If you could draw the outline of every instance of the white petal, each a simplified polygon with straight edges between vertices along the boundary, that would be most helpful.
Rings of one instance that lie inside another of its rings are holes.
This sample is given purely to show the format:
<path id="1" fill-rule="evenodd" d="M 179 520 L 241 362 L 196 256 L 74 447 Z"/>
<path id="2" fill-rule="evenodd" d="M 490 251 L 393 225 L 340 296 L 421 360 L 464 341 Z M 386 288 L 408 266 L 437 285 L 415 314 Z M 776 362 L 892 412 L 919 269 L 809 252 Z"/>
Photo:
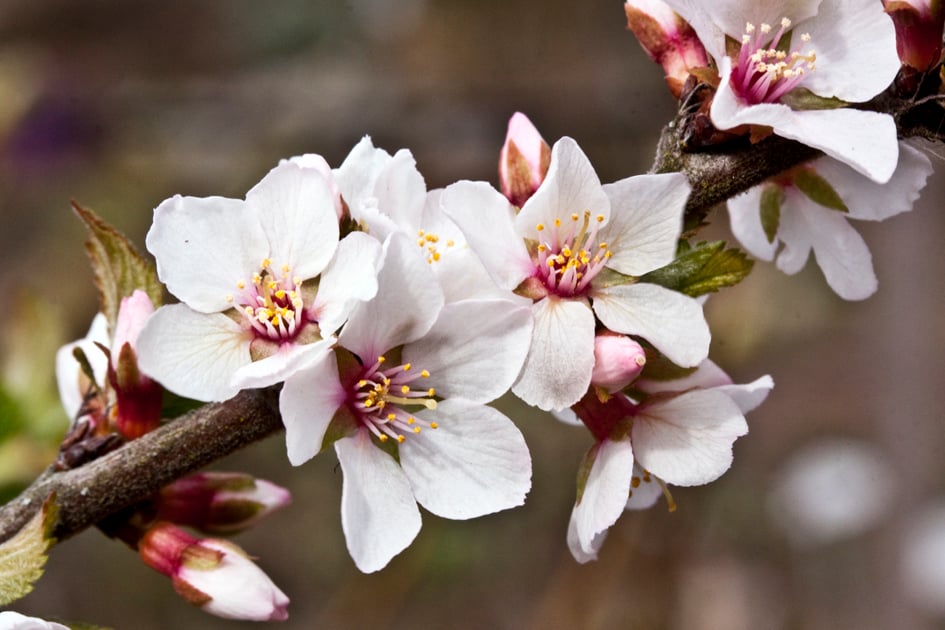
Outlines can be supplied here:
<path id="1" fill-rule="evenodd" d="M 379 210 L 387 215 L 402 229 L 412 233 L 419 227 L 426 194 L 426 186 L 422 176 L 417 170 L 415 161 L 409 150 L 400 149 L 384 167 L 376 180 L 374 193 L 377 200 Z"/>
<path id="2" fill-rule="evenodd" d="M 738 437 L 747 433 L 748 428 L 743 415 L 734 402 L 726 395 L 712 390 L 696 390 L 665 400 L 660 400 L 648 406 L 634 419 L 632 431 L 634 450 L 640 466 L 671 484 L 685 486 L 701 485 L 717 479 L 732 465 L 732 444 Z"/>
<path id="3" fill-rule="evenodd" d="M 333 334 L 343 325 L 352 311 L 358 304 L 374 297 L 377 291 L 377 264 L 381 251 L 381 242 L 361 232 L 351 232 L 340 242 L 335 256 L 320 276 L 317 295 L 311 308 L 323 335 Z"/>
<path id="4" fill-rule="evenodd" d="M 303 367 L 310 365 L 329 352 L 335 341 L 333 337 L 306 344 L 285 343 L 280 346 L 275 354 L 252 362 L 242 366 L 233 374 L 231 382 L 233 386 L 240 389 L 264 388 L 282 381 Z"/>
<path id="5" fill-rule="evenodd" d="M 303 279 L 311 278 L 319 274 L 331 259 L 338 244 L 339 232 L 334 197 L 325 176 L 315 169 L 304 168 L 292 162 L 283 162 L 272 170 L 255 186 L 246 195 L 247 202 L 259 213 L 260 222 L 268 238 L 270 247 L 269 256 L 276 272 L 286 264 L 294 276 Z"/>
<path id="6" fill-rule="evenodd" d="M 598 559 L 598 552 L 606 538 L 608 532 L 605 530 L 593 538 L 588 545 L 589 549 L 585 549 L 585 547 L 579 539 L 577 530 L 576 507 L 572 511 L 567 530 L 567 545 L 572 555 L 577 562 L 584 564 Z"/>
<path id="7" fill-rule="evenodd" d="M 511 391 L 527 403 L 545 410 L 560 409 L 574 404 L 584 395 L 590 383 L 594 360 L 594 316 L 585 300 L 571 300 L 548 297 L 533 305 L 534 325 L 530 349 L 518 380 Z"/>
<path id="8" fill-rule="evenodd" d="M 606 266 L 628 275 L 639 276 L 670 263 L 674 260 L 682 225 L 683 214 L 690 187 L 684 174 L 678 173 L 633 176 L 603 187 L 611 202 L 612 212 L 609 223 L 601 232 L 601 237 L 608 245 L 608 250 L 613 254 Z"/>
<path id="9" fill-rule="evenodd" d="M 710 333 L 700 304 L 690 297 L 654 284 L 638 283 L 629 285 L 620 285 L 594 291 L 592 296 L 594 311 L 606 327 L 616 332 L 642 336 L 673 362 L 684 367 L 695 366 L 707 357 L 710 340 Z"/>
<path id="10" fill-rule="evenodd" d="M 810 229 L 805 220 L 801 207 L 813 205 L 813 202 L 799 191 L 793 188 L 784 189 L 785 195 L 778 230 L 779 239 L 784 248 L 777 255 L 776 264 L 778 269 L 789 275 L 797 274 L 805 265 L 809 257 L 812 245 Z"/>
<path id="11" fill-rule="evenodd" d="M 390 349 L 417 339 L 427 332 L 436 320 L 443 305 L 443 296 L 435 277 L 427 264 L 413 251 L 414 245 L 402 234 L 393 234 L 385 244 L 381 267 L 377 277 L 378 291 L 372 300 L 358 305 L 339 336 L 339 344 L 356 353 L 365 361 L 370 361 Z"/>
<path id="12" fill-rule="evenodd" d="M 539 234 L 535 226 L 542 224 L 550 227 L 556 219 L 567 220 L 574 213 L 590 212 L 592 217 L 602 215 L 607 222 L 611 213 L 610 202 L 601 185 L 600 181 L 589 160 L 574 140 L 564 136 L 552 146 L 551 159 L 546 177 L 536 192 L 526 202 L 514 220 L 516 232 L 527 238 L 539 239 Z"/>
<path id="13" fill-rule="evenodd" d="M 849 102 L 862 102 L 870 99 L 884 90 L 891 84 L 900 68 L 900 62 L 896 49 L 896 35 L 892 20 L 885 12 L 882 4 L 869 0 L 826 1 L 820 4 L 817 16 L 794 31 L 795 38 L 802 32 L 809 33 L 811 40 L 806 48 L 816 51 L 816 70 L 808 75 L 800 85 L 822 96 L 833 96 Z"/>
<path id="14" fill-rule="evenodd" d="M 565 424 L 576 426 L 582 426 L 583 424 L 574 411 L 569 407 L 558 410 L 551 410 L 550 412 L 556 419 Z"/>
<path id="15" fill-rule="evenodd" d="M 375 148 L 369 136 L 365 136 L 352 150 L 338 169 L 334 171 L 335 179 L 342 196 L 349 207 L 354 218 L 361 221 L 360 210 L 366 204 L 376 204 L 374 197 L 375 182 L 384 167 L 393 157 L 383 149 Z"/>
<path id="16" fill-rule="evenodd" d="M 841 162 L 826 157 L 815 162 L 816 171 L 830 183 L 849 209 L 847 216 L 851 218 L 880 221 L 900 213 L 911 210 L 932 171 L 932 165 L 925 153 L 905 142 L 900 142 L 899 162 L 893 175 L 886 184 L 877 184 L 865 178 L 855 171 Z"/>
<path id="17" fill-rule="evenodd" d="M 368 573 L 382 569 L 414 540 L 421 527 L 421 517 L 409 483 L 403 471 L 390 455 L 373 445 L 365 428 L 355 436 L 337 441 L 335 447 L 344 476 L 341 511 L 343 528 L 348 550 L 357 567 L 363 572 Z"/>
<path id="18" fill-rule="evenodd" d="M 487 403 L 497 398 L 508 390 L 518 375 L 529 348 L 532 330 L 531 308 L 504 300 L 467 300 L 445 306 L 435 324 L 423 338 L 406 346 L 403 353 L 404 360 L 413 364 L 416 368 L 430 371 L 430 386 L 435 387 L 438 396 L 446 398 L 457 396 L 476 402 Z"/>
<path id="19" fill-rule="evenodd" d="M 766 375 L 749 383 L 740 385 L 736 384 L 725 385 L 716 387 L 715 390 L 725 394 L 733 400 L 743 414 L 748 413 L 762 404 L 774 386 L 773 380 L 770 376 Z"/>
<path id="20" fill-rule="evenodd" d="M 721 83 L 712 104 L 711 119 L 719 129 L 728 129 L 743 124 L 766 125 L 773 128 L 775 134 L 821 150 L 828 155 L 849 165 L 857 171 L 879 183 L 888 181 L 895 169 L 898 158 L 898 145 L 896 127 L 892 117 L 886 114 L 847 108 L 815 110 L 793 110 L 786 105 L 769 103 L 747 106 L 733 93 L 728 77 L 731 71 L 731 60 L 726 57 L 720 63 Z"/>
<path id="21" fill-rule="evenodd" d="M 744 193 L 728 200 L 727 207 L 730 219 L 730 224 L 733 234 L 742 246 L 756 258 L 766 261 L 773 260 L 779 242 L 776 234 L 773 241 L 769 242 L 762 226 L 760 208 L 761 197 L 764 186 L 756 186 Z"/>
<path id="22" fill-rule="evenodd" d="M 513 222 L 513 208 L 506 198 L 485 182 L 462 181 L 446 187 L 441 196 L 441 204 L 446 215 L 453 220 L 463 233 L 468 244 L 476 253 L 496 283 L 502 288 L 509 290 L 516 288 L 522 281 L 533 274 L 535 268 L 522 239 L 515 230 Z"/>
<path id="23" fill-rule="evenodd" d="M 102 313 L 98 313 L 93 319 L 85 338 L 62 346 L 56 353 L 55 368 L 58 389 L 63 407 L 70 421 L 75 419 L 84 399 L 85 392 L 80 390 L 80 381 L 81 367 L 72 352 L 80 347 L 89 362 L 97 385 L 104 386 L 106 380 L 109 360 L 105 353 L 95 343 L 99 343 L 108 348 L 107 320 Z"/>
<path id="24" fill-rule="evenodd" d="M 249 280 L 254 272 L 259 271 L 261 261 L 269 254 L 269 246 L 255 210 L 244 201 L 219 197 L 197 198 L 177 195 L 161 203 L 154 211 L 154 220 L 146 238 L 147 250 L 155 256 L 159 277 L 171 293 L 191 307 L 202 312 L 215 312 L 229 309 L 233 306 L 227 298 L 236 292 L 238 282 Z"/>
<path id="25" fill-rule="evenodd" d="M 580 549 L 589 555 L 596 555 L 595 539 L 612 526 L 623 512 L 630 492 L 634 461 L 634 452 L 629 439 L 613 440 L 607 439 L 592 447 L 587 456 L 593 459 L 583 492 L 574 506 L 572 518 L 575 522 L 576 536 Z"/>
<path id="26" fill-rule="evenodd" d="M 632 488 L 631 492 L 626 504 L 625 509 L 630 510 L 639 510 L 648 509 L 654 505 L 663 495 L 662 488 L 657 480 L 652 474 L 648 475 L 641 469 L 638 463 L 634 465 L 633 477 L 639 479 L 639 485 Z"/>
<path id="27" fill-rule="evenodd" d="M 409 435 L 399 447 L 401 465 L 409 480 L 417 500 L 424 508 L 441 517 L 453 519 L 468 519 L 522 505 L 531 486 L 531 459 L 523 437 L 512 421 L 495 409 L 460 399 L 450 399 L 441 402 L 435 411 L 423 411 L 417 417 L 438 422 L 438 429 L 424 429 L 418 434 Z"/>
<path id="28" fill-rule="evenodd" d="M 335 353 L 329 353 L 308 368 L 297 372 L 287 379 L 280 393 L 280 411 L 286 431 L 286 440 L 288 459 L 292 465 L 298 466 L 314 456 L 321 450 L 325 433 L 334 414 L 344 401 L 346 393 L 339 381 Z"/>
<path id="29" fill-rule="evenodd" d="M 231 383 L 232 375 L 242 366 L 250 363 L 250 343 L 252 336 L 227 316 L 219 313 L 204 314 L 194 311 L 182 304 L 160 307 L 151 317 L 139 335 L 137 351 L 140 369 L 171 391 L 182 396 L 207 402 L 228 400 L 240 390 Z"/>
<path id="30" fill-rule="evenodd" d="M 662 392 L 683 392 L 690 389 L 700 388 L 705 389 L 732 384 L 731 378 L 716 364 L 709 358 L 700 363 L 696 370 L 684 377 L 668 380 L 658 380 L 640 379 L 635 382 L 636 387 L 650 394 Z"/>

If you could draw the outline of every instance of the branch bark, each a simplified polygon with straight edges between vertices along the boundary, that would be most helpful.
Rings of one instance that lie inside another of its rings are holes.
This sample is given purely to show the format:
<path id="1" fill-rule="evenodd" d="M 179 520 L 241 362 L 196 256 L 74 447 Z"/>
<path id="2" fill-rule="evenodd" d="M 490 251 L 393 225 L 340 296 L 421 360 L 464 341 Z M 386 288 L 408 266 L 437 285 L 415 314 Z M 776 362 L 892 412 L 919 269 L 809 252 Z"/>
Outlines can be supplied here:
<path id="1" fill-rule="evenodd" d="M 117 512 L 141 502 L 175 479 L 182 477 L 282 429 L 276 389 L 243 391 L 228 402 L 205 405 L 106 455 L 76 469 L 60 472 L 48 469 L 18 497 L 0 508 L 0 541 L 6 540 L 18 531 L 40 507 L 50 494 L 55 493 L 58 510 L 54 534 L 57 540 L 63 540 Z"/>

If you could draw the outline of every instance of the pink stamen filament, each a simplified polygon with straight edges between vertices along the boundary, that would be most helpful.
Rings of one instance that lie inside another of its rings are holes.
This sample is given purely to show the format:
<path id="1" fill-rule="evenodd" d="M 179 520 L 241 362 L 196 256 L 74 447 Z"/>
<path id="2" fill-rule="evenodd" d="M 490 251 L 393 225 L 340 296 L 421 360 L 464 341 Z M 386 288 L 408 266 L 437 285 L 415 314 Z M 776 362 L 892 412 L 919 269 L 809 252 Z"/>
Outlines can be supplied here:
<path id="1" fill-rule="evenodd" d="M 435 391 L 432 387 L 424 390 L 410 388 L 409 384 L 419 379 L 429 378 L 427 370 L 417 371 L 408 363 L 384 370 L 379 369 L 386 359 L 381 355 L 375 363 L 355 385 L 354 400 L 354 407 L 363 424 L 382 442 L 392 438 L 402 443 L 405 439 L 405 433 L 420 433 L 422 428 L 438 428 L 437 422 L 429 422 L 416 417 L 400 406 L 425 407 L 432 410 L 436 408 Z"/>
<path id="2" fill-rule="evenodd" d="M 585 290 L 593 278 L 598 274 L 612 254 L 607 248 L 606 243 L 597 243 L 598 232 L 604 218 L 599 214 L 592 223 L 590 211 L 584 211 L 583 218 L 576 213 L 570 216 L 570 228 L 562 226 L 562 219 L 556 219 L 552 225 L 550 238 L 539 242 L 536 260 L 540 275 L 549 289 L 563 296 L 573 296 Z M 545 230 L 545 225 L 537 225 L 539 233 Z"/>
<path id="3" fill-rule="evenodd" d="M 739 95 L 752 104 L 777 102 L 783 96 L 800 84 L 806 74 L 815 70 L 816 52 L 803 53 L 803 47 L 810 39 L 806 34 L 801 36 L 802 45 L 787 52 L 776 49 L 781 40 L 788 31 L 791 25 L 789 20 L 783 19 L 780 28 L 765 47 L 765 40 L 771 29 L 765 23 L 758 30 L 750 23 L 746 25 L 746 32 L 742 39 L 742 45 L 732 75 L 732 85 Z"/>

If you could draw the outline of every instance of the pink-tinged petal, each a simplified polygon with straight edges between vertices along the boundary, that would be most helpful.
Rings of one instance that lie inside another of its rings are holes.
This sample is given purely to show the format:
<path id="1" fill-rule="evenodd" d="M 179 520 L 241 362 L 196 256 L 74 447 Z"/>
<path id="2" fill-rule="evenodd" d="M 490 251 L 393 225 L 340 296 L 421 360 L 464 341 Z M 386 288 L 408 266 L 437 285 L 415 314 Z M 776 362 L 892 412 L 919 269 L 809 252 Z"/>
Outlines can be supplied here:
<path id="1" fill-rule="evenodd" d="M 606 530 L 593 537 L 586 550 L 579 538 L 577 531 L 576 508 L 572 510 L 567 531 L 567 545 L 574 559 L 581 564 L 585 564 L 598 559 L 598 553 L 603 544 L 606 539 L 608 531 Z"/>
<path id="2" fill-rule="evenodd" d="M 886 114 L 846 108 L 814 110 L 793 110 L 786 105 L 771 103 L 747 106 L 734 94 L 730 84 L 731 60 L 726 57 L 720 63 L 722 81 L 713 101 L 711 112 L 712 121 L 719 129 L 727 129 L 744 124 L 772 126 L 775 134 L 811 146 L 849 165 L 858 172 L 879 183 L 888 181 L 895 169 L 898 158 L 898 145 L 896 127 L 892 117 Z"/>
<path id="3" fill-rule="evenodd" d="M 402 469 L 390 455 L 373 445 L 366 429 L 362 429 L 354 437 L 337 440 L 335 447 L 344 477 L 341 506 L 342 524 L 348 550 L 357 567 L 363 572 L 370 573 L 384 568 L 392 558 L 409 546 L 421 529 L 421 517 L 408 480 Z"/>
<path id="4" fill-rule="evenodd" d="M 259 270 L 261 261 L 269 254 L 269 245 L 256 211 L 244 201 L 219 197 L 197 198 L 177 195 L 161 203 L 154 211 L 154 220 L 146 238 L 147 250 L 156 257 L 158 276 L 172 294 L 195 310 L 208 313 L 226 310 L 232 307 L 232 296 L 237 290 L 238 283 L 249 279 L 252 273 Z"/>
<path id="5" fill-rule="evenodd" d="M 322 449 L 325 433 L 333 416 L 345 399 L 346 393 L 339 380 L 336 359 L 334 353 L 329 353 L 307 368 L 297 372 L 287 379 L 281 391 L 279 408 L 286 431 L 286 442 L 288 458 L 292 465 L 297 466 L 310 459 Z"/>
<path id="6" fill-rule="evenodd" d="M 507 199 L 485 182 L 462 181 L 446 187 L 441 196 L 441 204 L 446 215 L 455 222 L 464 235 L 469 246 L 479 257 L 493 279 L 503 289 L 512 290 L 536 271 L 521 236 L 516 233 L 513 222 L 513 208 Z"/>
<path id="7" fill-rule="evenodd" d="M 93 319 L 85 338 L 65 345 L 57 350 L 55 365 L 57 384 L 61 401 L 69 419 L 73 421 L 81 407 L 85 393 L 80 387 L 81 367 L 72 352 L 80 347 L 90 364 L 96 384 L 103 387 L 106 379 L 109 361 L 108 357 L 96 344 L 108 345 L 107 319 L 99 312 Z"/>
<path id="8" fill-rule="evenodd" d="M 374 191 L 375 183 L 384 166 L 392 159 L 391 155 L 382 149 L 375 148 L 369 136 L 365 136 L 351 151 L 338 169 L 334 171 L 335 180 L 342 196 L 351 211 L 353 218 L 359 221 L 361 208 L 366 204 L 376 206 L 376 200 Z"/>
<path id="9" fill-rule="evenodd" d="M 594 316 L 586 301 L 561 299 L 552 296 L 543 299 L 533 305 L 534 326 L 529 352 L 517 382 L 512 389 L 513 393 L 527 403 L 545 410 L 560 409 L 568 407 L 578 401 L 586 392 L 590 382 L 594 361 Z"/>
<path id="10" fill-rule="evenodd" d="M 374 297 L 377 291 L 377 264 L 381 251 L 381 243 L 373 238 L 361 232 L 351 232 L 340 242 L 335 256 L 320 277 L 317 294 L 311 308 L 315 318 L 323 335 L 333 334 L 342 326 L 357 305 Z"/>
<path id="11" fill-rule="evenodd" d="M 375 184 L 375 194 L 379 210 L 391 218 L 401 229 L 412 230 L 419 226 L 426 194 L 426 186 L 423 178 L 416 168 L 416 163 L 409 150 L 402 149 L 397 151 L 380 173 Z"/>
<path id="12" fill-rule="evenodd" d="M 684 486 L 702 485 L 718 478 L 731 466 L 733 443 L 738 437 L 747 433 L 748 428 L 743 415 L 736 404 L 725 394 L 711 390 L 696 390 L 665 400 L 660 400 L 649 405 L 633 419 L 632 440 L 637 460 L 642 467 L 670 484 Z"/>
<path id="13" fill-rule="evenodd" d="M 691 188 L 685 175 L 678 173 L 642 175 L 627 178 L 602 187 L 611 201 L 612 212 L 609 223 L 601 232 L 601 240 L 606 242 L 612 255 L 606 266 L 628 275 L 639 276 L 670 263 L 674 260 L 682 225 L 684 208 Z"/>
<path id="14" fill-rule="evenodd" d="M 273 269 L 279 270 L 286 264 L 294 277 L 305 279 L 318 275 L 330 261 L 338 244 L 339 232 L 334 197 L 325 176 L 315 169 L 308 169 L 291 162 L 283 162 L 272 170 L 246 194 L 246 200 L 259 214 L 260 222 L 268 238 Z"/>
<path id="15" fill-rule="evenodd" d="M 513 205 L 520 206 L 535 192 L 542 182 L 547 171 L 550 157 L 550 148 L 530 120 L 522 113 L 516 112 L 509 120 L 505 142 L 500 150 L 499 167 L 500 186 L 503 194 Z"/>
<path id="16" fill-rule="evenodd" d="M 653 475 L 645 473 L 638 464 L 634 464 L 633 478 L 639 480 L 639 485 L 633 486 L 626 504 L 625 509 L 630 510 L 639 510 L 648 509 L 654 505 L 663 495 L 662 487 Z"/>
<path id="17" fill-rule="evenodd" d="M 364 361 L 368 362 L 390 349 L 418 339 L 426 333 L 434 323 L 443 305 L 443 296 L 435 277 L 428 264 L 413 251 L 414 246 L 403 234 L 393 234 L 384 245 L 381 266 L 377 277 L 378 291 L 372 300 L 358 305 L 339 335 L 339 344 L 359 355 Z"/>
<path id="18" fill-rule="evenodd" d="M 552 148 L 551 160 L 548 172 L 541 186 L 525 204 L 514 220 L 515 231 L 526 238 L 539 239 L 539 233 L 535 226 L 542 224 L 551 227 L 556 219 L 566 220 L 574 213 L 590 212 L 592 216 L 603 215 L 605 223 L 611 213 L 610 202 L 590 161 L 574 140 L 563 136 Z"/>
<path id="19" fill-rule="evenodd" d="M 900 62 L 896 49 L 895 29 L 892 20 L 885 12 L 882 4 L 873 0 L 847 0 L 842 2 L 825 0 L 820 5 L 816 18 L 798 27 L 793 33 L 806 32 L 811 36 L 809 47 L 817 53 L 816 70 L 804 79 L 802 86 L 821 96 L 834 97 L 850 102 L 867 101 L 887 88 L 893 81 L 900 67 Z"/>
<path id="20" fill-rule="evenodd" d="M 567 407 L 559 410 L 551 410 L 550 412 L 556 419 L 565 424 L 576 426 L 583 426 L 583 422 L 579 419 L 577 415 L 570 407 Z"/>
<path id="21" fill-rule="evenodd" d="M 532 330 L 531 308 L 506 300 L 467 300 L 445 306 L 433 327 L 419 340 L 406 346 L 403 351 L 404 360 L 411 363 L 418 369 L 427 369 L 430 374 L 430 386 L 435 388 L 438 396 L 448 398 L 456 396 L 480 403 L 490 402 L 508 390 L 518 375 L 529 348 Z"/>
<path id="22" fill-rule="evenodd" d="M 242 366 L 233 374 L 231 384 L 239 389 L 263 388 L 283 381 L 297 371 L 312 364 L 325 355 L 329 353 L 335 342 L 334 338 L 329 338 L 306 344 L 285 343 L 280 346 L 275 353 Z"/>
<path id="23" fill-rule="evenodd" d="M 725 394 L 733 400 L 743 414 L 750 412 L 762 404 L 774 386 L 773 380 L 770 376 L 766 375 L 750 383 L 738 385 L 733 384 L 716 387 L 715 390 Z"/>
<path id="24" fill-rule="evenodd" d="M 831 288 L 841 297 L 848 300 L 858 300 L 867 298 L 875 292 L 878 284 L 872 265 L 872 258 L 868 247 L 862 238 L 841 213 L 809 204 L 799 204 L 794 214 L 807 231 L 816 260 Z"/>
<path id="25" fill-rule="evenodd" d="M 595 445 L 587 454 L 583 465 L 587 466 L 590 458 L 590 469 L 583 490 L 579 490 L 579 495 L 573 510 L 572 518 L 575 522 L 576 536 L 580 549 L 590 556 L 596 556 L 596 551 L 599 546 L 594 544 L 597 537 L 611 527 L 623 512 L 630 491 L 634 462 L 634 450 L 629 439 L 612 440 L 608 439 Z"/>
<path id="26" fill-rule="evenodd" d="M 899 160 L 895 171 L 887 183 L 881 185 L 864 178 L 858 173 L 841 162 L 827 158 L 820 159 L 814 163 L 817 173 L 829 182 L 849 209 L 848 217 L 858 219 L 880 221 L 900 213 L 911 210 L 932 171 L 932 165 L 926 154 L 906 142 L 899 142 Z"/>
<path id="27" fill-rule="evenodd" d="M 746 192 L 728 200 L 727 205 L 731 229 L 735 237 L 743 247 L 757 259 L 771 262 L 773 260 L 779 244 L 777 236 L 770 243 L 762 227 L 760 205 L 764 185 L 752 188 Z"/>
<path id="28" fill-rule="evenodd" d="M 129 343 L 132 348 L 136 348 L 138 335 L 150 315 L 154 312 L 155 308 L 147 294 L 141 290 L 135 290 L 131 296 L 122 298 L 117 317 L 114 335 L 111 346 L 112 354 L 116 357 L 125 343 Z"/>
<path id="29" fill-rule="evenodd" d="M 468 519 L 522 505 L 531 486 L 531 459 L 524 438 L 511 420 L 493 408 L 460 399 L 449 399 L 441 402 L 435 411 L 422 411 L 417 418 L 438 422 L 438 429 L 426 428 L 419 433 L 411 435 L 399 446 L 400 461 L 418 502 L 429 511 L 444 518 Z"/>
<path id="30" fill-rule="evenodd" d="M 711 335 L 700 304 L 691 297 L 651 283 L 626 284 L 595 290 L 592 296 L 594 312 L 607 328 L 616 332 L 642 336 L 673 362 L 683 367 L 696 366 L 707 357 Z"/>
<path id="31" fill-rule="evenodd" d="M 202 314 L 180 304 L 161 307 L 153 314 L 139 335 L 137 352 L 140 369 L 169 390 L 181 396 L 208 402 L 226 400 L 237 394 L 240 389 L 232 384 L 232 376 L 242 366 L 250 363 L 250 343 L 252 336 L 226 315 L 216 313 Z"/>
<path id="32" fill-rule="evenodd" d="M 339 190 L 330 166 L 323 156 L 316 154 L 306 154 L 293 157 L 288 160 L 281 160 L 280 164 L 286 161 L 291 162 L 305 169 L 311 169 L 321 174 L 324 178 L 328 186 L 333 198 L 336 215 L 340 220 L 343 214 L 343 206 Z"/>

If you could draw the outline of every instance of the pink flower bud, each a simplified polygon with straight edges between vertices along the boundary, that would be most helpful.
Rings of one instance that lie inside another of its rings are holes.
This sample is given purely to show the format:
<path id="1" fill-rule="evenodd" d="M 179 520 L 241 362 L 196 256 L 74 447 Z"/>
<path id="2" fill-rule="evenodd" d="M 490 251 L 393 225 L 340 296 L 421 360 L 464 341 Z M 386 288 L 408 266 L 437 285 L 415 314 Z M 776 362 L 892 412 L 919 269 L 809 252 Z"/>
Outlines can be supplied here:
<path id="1" fill-rule="evenodd" d="M 624 388 L 636 379 L 642 371 L 646 361 L 644 350 L 637 341 L 625 336 L 604 333 L 596 336 L 594 348 L 595 363 L 590 384 L 603 389 L 609 393 L 614 393 Z"/>
<path id="2" fill-rule="evenodd" d="M 676 14 L 661 0 L 628 0 L 625 5 L 628 27 L 634 34 L 649 57 L 664 68 L 667 84 L 674 97 L 679 98 L 685 83 L 692 69 L 708 66 L 708 61 L 705 49 L 692 28 Z"/>
<path id="3" fill-rule="evenodd" d="M 943 27 L 945 27 L 945 7 L 940 0 L 884 0 L 885 11 L 892 17 L 896 32 L 897 51 L 903 64 L 921 72 L 927 71 L 940 61 L 942 50 Z"/>
<path id="4" fill-rule="evenodd" d="M 260 621 L 281 621 L 287 619 L 288 597 L 252 562 L 241 548 L 227 541 L 212 539 L 197 539 L 171 524 L 159 523 L 146 532 L 138 544 L 140 556 L 147 565 L 172 579 L 173 587 L 183 598 L 207 612 L 224 618 Z"/>
<path id="5" fill-rule="evenodd" d="M 252 526 L 265 517 L 291 503 L 291 495 L 288 490 L 264 480 L 255 479 L 249 474 L 221 472 L 207 472 L 192 475 L 178 480 L 162 489 L 156 499 L 157 518 L 198 529 L 211 534 L 232 534 Z"/>
<path id="6" fill-rule="evenodd" d="M 549 167 L 551 150 L 532 123 L 524 114 L 516 112 L 510 119 L 506 139 L 500 153 L 499 168 L 499 178 L 502 192 L 513 205 L 520 207 L 534 194 L 544 179 Z"/>
<path id="7" fill-rule="evenodd" d="M 115 422 L 119 432 L 127 439 L 135 439 L 156 428 L 160 422 L 163 389 L 157 383 L 139 371 L 135 347 L 139 333 L 154 310 L 154 306 L 145 292 L 137 290 L 129 297 L 123 298 L 118 312 L 111 352 L 111 361 L 108 378 L 115 392 L 116 406 Z"/>

